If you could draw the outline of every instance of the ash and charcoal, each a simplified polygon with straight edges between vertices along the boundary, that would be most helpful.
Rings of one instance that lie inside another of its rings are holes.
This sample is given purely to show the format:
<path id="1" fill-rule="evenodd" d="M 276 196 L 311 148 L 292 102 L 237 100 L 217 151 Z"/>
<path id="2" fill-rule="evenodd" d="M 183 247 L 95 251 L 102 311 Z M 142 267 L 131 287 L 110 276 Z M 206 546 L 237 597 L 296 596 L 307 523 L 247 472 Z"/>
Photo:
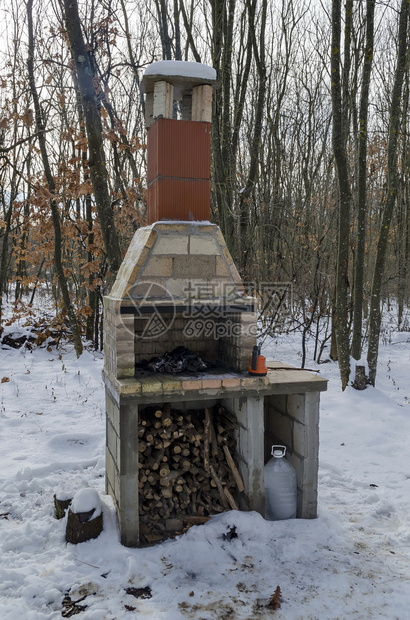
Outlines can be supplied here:
<path id="1" fill-rule="evenodd" d="M 154 357 L 149 360 L 142 360 L 140 363 L 136 364 L 136 368 L 142 370 L 159 373 L 192 373 L 203 372 L 214 366 L 211 363 L 203 361 L 198 355 L 182 345 L 159 357 Z"/>

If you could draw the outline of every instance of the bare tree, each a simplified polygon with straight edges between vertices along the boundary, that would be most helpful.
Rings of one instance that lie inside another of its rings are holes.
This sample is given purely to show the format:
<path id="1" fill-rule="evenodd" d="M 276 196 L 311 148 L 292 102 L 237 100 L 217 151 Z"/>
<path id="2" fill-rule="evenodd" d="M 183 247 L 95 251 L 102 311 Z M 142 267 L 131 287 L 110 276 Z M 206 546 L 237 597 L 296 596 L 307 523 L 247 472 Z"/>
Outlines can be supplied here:
<path id="1" fill-rule="evenodd" d="M 83 350 L 80 331 L 74 309 L 72 305 L 62 260 L 62 240 L 57 192 L 49 161 L 45 137 L 45 129 L 42 111 L 35 81 L 34 70 L 34 38 L 32 8 L 33 4 L 33 0 L 27 0 L 27 6 L 28 30 L 29 39 L 27 64 L 30 87 L 34 108 L 34 113 L 37 131 L 37 135 L 47 184 L 50 195 L 50 202 L 54 231 L 54 261 L 65 309 L 66 311 L 73 336 L 74 344 L 77 356 L 80 356 Z"/>
<path id="2" fill-rule="evenodd" d="M 350 353 L 348 315 L 348 297 L 349 281 L 348 277 L 349 255 L 351 194 L 346 143 L 346 127 L 347 87 L 346 87 L 350 53 L 350 29 L 353 0 L 346 0 L 345 53 L 344 80 L 341 79 L 341 0 L 332 0 L 331 84 L 333 129 L 332 138 L 333 148 L 337 172 L 339 191 L 337 269 L 336 284 L 335 325 L 338 359 L 343 390 L 347 385 L 350 373 Z"/>
<path id="3" fill-rule="evenodd" d="M 366 27 L 366 39 L 364 60 L 362 74 L 362 81 L 359 111 L 357 183 L 358 187 L 357 194 L 357 235 L 354 270 L 353 311 L 352 357 L 359 361 L 362 351 L 363 329 L 362 321 L 363 313 L 363 300 L 365 265 L 366 221 L 367 211 L 367 161 L 368 127 L 369 97 L 370 86 L 374 49 L 374 20 L 375 0 L 367 0 Z"/>
<path id="4" fill-rule="evenodd" d="M 83 38 L 77 0 L 64 0 L 65 19 L 68 36 L 78 78 L 78 83 L 81 94 L 90 155 L 89 160 L 89 166 L 105 250 L 113 277 L 118 270 L 121 263 L 121 254 L 107 180 L 108 174 L 106 166 L 102 134 L 102 128 L 98 102 L 98 95 L 96 89 L 96 75 Z"/>
<path id="5" fill-rule="evenodd" d="M 369 381 L 374 386 L 376 380 L 381 320 L 382 287 L 390 227 L 399 187 L 398 158 L 398 149 L 402 107 L 402 94 L 408 50 L 408 27 L 410 8 L 410 0 L 402 0 L 399 17 L 397 60 L 390 106 L 387 152 L 387 184 L 385 201 L 377 248 L 372 285 L 369 324 L 369 335 L 367 359 L 369 370 Z"/>

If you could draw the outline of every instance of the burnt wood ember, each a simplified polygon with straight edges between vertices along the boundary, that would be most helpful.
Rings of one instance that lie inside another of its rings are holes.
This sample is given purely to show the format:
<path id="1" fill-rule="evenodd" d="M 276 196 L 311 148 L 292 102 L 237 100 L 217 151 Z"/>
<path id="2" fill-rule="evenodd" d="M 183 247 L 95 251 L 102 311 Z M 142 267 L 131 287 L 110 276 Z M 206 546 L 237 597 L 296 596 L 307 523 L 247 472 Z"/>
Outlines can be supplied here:
<path id="1" fill-rule="evenodd" d="M 148 407 L 140 412 L 139 427 L 139 501 L 140 537 L 143 544 L 154 543 L 185 531 L 190 524 L 190 519 L 206 519 L 210 515 L 238 508 L 235 498 L 245 488 L 233 458 L 236 447 L 235 432 L 236 428 L 235 417 L 219 404 L 213 409 L 182 411 L 171 408 L 170 403 L 166 403 L 160 408 Z"/>
<path id="2" fill-rule="evenodd" d="M 183 346 L 179 346 L 170 352 L 166 352 L 160 357 L 154 357 L 149 360 L 143 360 L 139 363 L 135 365 L 137 369 L 146 370 L 152 372 L 167 373 L 198 372 L 205 371 L 211 367 L 211 364 L 205 362 L 195 353 Z"/>

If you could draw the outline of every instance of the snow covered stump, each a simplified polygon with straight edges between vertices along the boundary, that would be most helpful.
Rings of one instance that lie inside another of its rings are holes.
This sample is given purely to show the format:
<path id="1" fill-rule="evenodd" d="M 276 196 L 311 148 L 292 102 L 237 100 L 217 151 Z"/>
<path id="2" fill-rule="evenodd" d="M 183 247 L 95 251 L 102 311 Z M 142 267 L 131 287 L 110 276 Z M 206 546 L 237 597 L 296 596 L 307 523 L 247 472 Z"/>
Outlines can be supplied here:
<path id="1" fill-rule="evenodd" d="M 60 519 L 64 518 L 67 510 L 72 502 L 72 497 L 66 497 L 58 493 L 54 495 L 55 515 L 56 519 Z"/>
<path id="2" fill-rule="evenodd" d="M 100 498 L 96 490 L 89 488 L 85 488 L 77 492 L 74 496 L 68 512 L 66 531 L 66 542 L 76 544 L 97 538 L 103 530 L 103 523 L 102 508 Z"/>

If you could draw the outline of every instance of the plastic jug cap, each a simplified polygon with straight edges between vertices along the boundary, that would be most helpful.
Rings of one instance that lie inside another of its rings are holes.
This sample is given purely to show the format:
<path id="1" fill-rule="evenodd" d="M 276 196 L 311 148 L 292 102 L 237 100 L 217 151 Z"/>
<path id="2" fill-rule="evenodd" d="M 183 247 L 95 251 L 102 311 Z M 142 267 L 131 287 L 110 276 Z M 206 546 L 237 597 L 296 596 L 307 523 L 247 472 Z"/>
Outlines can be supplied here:
<path id="1" fill-rule="evenodd" d="M 276 458 L 281 458 L 285 456 L 286 452 L 286 446 L 280 445 L 273 445 L 271 450 L 271 454 Z"/>

